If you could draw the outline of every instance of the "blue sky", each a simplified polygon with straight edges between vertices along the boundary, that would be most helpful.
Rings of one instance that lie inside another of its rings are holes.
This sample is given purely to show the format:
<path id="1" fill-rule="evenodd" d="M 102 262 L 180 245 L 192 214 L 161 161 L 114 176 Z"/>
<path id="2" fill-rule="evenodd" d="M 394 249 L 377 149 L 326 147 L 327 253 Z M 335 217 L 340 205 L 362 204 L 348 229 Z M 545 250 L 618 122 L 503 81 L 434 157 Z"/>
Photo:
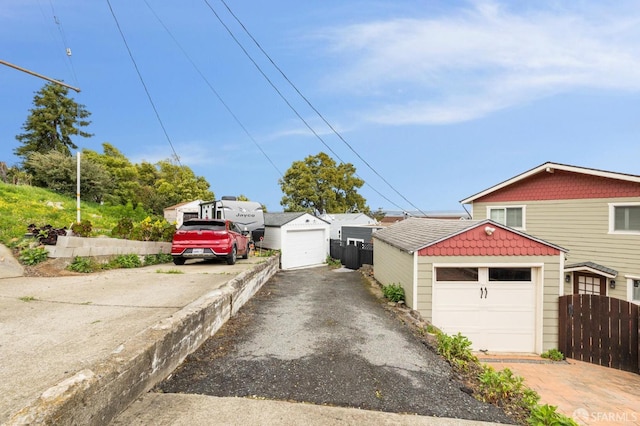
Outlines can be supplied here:
<path id="1" fill-rule="evenodd" d="M 92 113 L 91 138 L 74 140 L 80 147 L 102 152 L 102 142 L 110 142 L 134 162 L 168 159 L 175 149 L 183 163 L 208 180 L 216 196 L 243 194 L 267 205 L 269 211 L 281 211 L 278 180 L 293 162 L 324 151 L 339 161 L 352 163 L 367 184 L 360 191 L 371 207 L 392 210 L 463 211 L 458 201 L 547 161 L 640 175 L 640 1 L 493 1 L 325 0 L 318 2 L 275 0 L 267 2 L 227 0 L 227 4 L 284 73 L 351 147 L 342 142 L 290 86 L 241 29 L 220 0 L 157 1 L 109 0 L 171 142 L 167 139 L 133 66 L 106 0 L 3 0 L 0 9 L 0 59 L 82 88 L 81 93 L 69 93 Z M 0 160 L 12 165 L 20 161 L 12 154 L 36 92 L 45 81 L 0 64 Z M 281 93 L 321 139 L 315 136 L 271 87 L 212 13 L 213 8 Z M 211 85 L 251 136 L 246 133 L 211 90 Z"/>

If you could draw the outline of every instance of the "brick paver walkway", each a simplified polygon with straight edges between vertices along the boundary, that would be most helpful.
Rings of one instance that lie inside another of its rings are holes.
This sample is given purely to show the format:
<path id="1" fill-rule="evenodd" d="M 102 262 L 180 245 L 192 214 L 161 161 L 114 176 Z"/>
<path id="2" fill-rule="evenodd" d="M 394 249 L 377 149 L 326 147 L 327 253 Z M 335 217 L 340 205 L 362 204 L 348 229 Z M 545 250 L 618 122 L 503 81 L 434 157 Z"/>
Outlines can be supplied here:
<path id="1" fill-rule="evenodd" d="M 640 425 L 640 375 L 569 359 L 565 362 L 542 362 L 540 357 L 481 356 L 481 361 L 493 366 L 497 371 L 508 367 L 514 374 L 524 377 L 526 385 L 540 394 L 541 402 L 557 406 L 559 412 L 573 418 L 577 423 L 585 425 L 605 425 L 609 424 Z"/>

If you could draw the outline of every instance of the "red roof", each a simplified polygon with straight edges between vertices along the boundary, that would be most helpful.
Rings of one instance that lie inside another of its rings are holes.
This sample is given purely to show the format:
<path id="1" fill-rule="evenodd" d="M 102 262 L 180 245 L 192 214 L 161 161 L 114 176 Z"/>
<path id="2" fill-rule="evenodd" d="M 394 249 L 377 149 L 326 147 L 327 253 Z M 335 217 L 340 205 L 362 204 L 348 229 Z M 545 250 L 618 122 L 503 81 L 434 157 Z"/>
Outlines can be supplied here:
<path id="1" fill-rule="evenodd" d="M 418 251 L 420 256 L 551 256 L 560 254 L 559 249 L 532 239 L 508 229 L 482 223 L 476 227 L 424 248 Z M 490 236 L 487 232 L 486 228 L 494 229 Z"/>

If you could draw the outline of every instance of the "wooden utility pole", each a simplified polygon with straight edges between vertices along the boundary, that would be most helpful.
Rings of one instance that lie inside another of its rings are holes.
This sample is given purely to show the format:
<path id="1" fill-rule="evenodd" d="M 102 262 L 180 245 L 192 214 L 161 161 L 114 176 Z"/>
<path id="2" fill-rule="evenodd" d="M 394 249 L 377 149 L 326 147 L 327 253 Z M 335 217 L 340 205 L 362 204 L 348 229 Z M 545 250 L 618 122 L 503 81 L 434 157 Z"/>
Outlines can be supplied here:
<path id="1" fill-rule="evenodd" d="M 50 78 L 38 73 L 29 70 L 10 63 L 0 59 L 0 63 L 23 72 L 27 73 L 32 75 L 46 80 L 68 88 L 73 90 L 79 93 L 81 90 L 78 88 L 69 85 L 63 82 Z"/>

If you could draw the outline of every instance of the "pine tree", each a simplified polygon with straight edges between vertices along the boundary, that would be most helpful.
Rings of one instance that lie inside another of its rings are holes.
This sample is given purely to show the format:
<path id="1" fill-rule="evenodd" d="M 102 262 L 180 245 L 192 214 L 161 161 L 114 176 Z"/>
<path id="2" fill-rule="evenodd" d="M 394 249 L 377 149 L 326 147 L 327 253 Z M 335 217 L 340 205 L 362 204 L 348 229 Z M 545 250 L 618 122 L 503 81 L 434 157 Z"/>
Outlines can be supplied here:
<path id="1" fill-rule="evenodd" d="M 72 136 L 92 137 L 92 134 L 80 130 L 91 123 L 87 119 L 90 115 L 83 105 L 76 103 L 73 99 L 68 97 L 68 88 L 54 83 L 47 83 L 40 91 L 36 92 L 33 102 L 34 106 L 22 128 L 26 132 L 16 136 L 16 139 L 23 144 L 14 150 L 16 155 L 27 159 L 29 155 L 36 152 L 46 154 L 52 151 L 57 151 L 67 155 L 71 155 L 71 149 L 78 149 L 71 139 Z"/>

